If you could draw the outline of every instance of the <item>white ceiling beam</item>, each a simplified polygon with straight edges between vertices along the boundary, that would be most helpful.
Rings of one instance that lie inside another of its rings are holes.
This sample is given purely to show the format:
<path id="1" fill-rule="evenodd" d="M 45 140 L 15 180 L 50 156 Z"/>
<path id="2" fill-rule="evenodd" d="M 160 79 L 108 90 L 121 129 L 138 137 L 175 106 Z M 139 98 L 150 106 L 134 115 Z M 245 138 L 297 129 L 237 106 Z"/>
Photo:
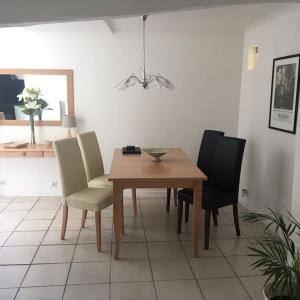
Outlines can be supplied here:
<path id="1" fill-rule="evenodd" d="M 107 19 L 103 20 L 108 30 L 114 35 L 116 31 L 113 25 L 113 23 L 111 19 Z"/>

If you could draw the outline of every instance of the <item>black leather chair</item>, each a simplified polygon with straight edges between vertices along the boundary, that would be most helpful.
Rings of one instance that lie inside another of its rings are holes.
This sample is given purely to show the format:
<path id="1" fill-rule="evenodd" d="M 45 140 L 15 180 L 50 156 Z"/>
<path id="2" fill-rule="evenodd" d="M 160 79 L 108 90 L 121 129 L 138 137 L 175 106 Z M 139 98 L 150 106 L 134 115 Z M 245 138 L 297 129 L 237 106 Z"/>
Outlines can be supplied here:
<path id="1" fill-rule="evenodd" d="M 201 171 L 205 173 L 209 180 L 214 153 L 216 148 L 217 143 L 217 139 L 222 136 L 224 136 L 224 132 L 220 131 L 212 130 L 205 130 L 202 139 L 198 156 L 197 165 L 201 170 Z M 167 201 L 166 208 L 168 212 L 170 209 L 170 204 L 171 188 L 167 188 Z M 186 203 L 186 212 L 185 214 L 186 222 L 188 222 L 189 209 L 189 205 L 190 204 Z M 177 189 L 174 189 L 174 201 L 176 207 L 177 205 Z M 192 189 L 183 189 L 186 190 L 190 190 L 192 193 Z M 182 210 L 182 206 L 177 208 Z M 207 182 L 206 180 L 205 185 Z"/>
<path id="2" fill-rule="evenodd" d="M 238 200 L 240 176 L 242 161 L 246 140 L 232 137 L 219 137 L 218 140 L 215 152 L 210 177 L 208 183 L 203 185 L 202 208 L 205 209 L 205 249 L 209 249 L 210 218 L 212 213 L 223 206 L 233 205 L 234 221 L 237 235 L 240 236 L 240 231 L 238 217 Z M 184 189 L 178 192 L 178 206 L 182 208 L 183 202 L 193 204 L 193 190 Z M 177 232 L 181 233 L 182 210 L 178 209 L 178 223 Z M 214 219 L 218 217 L 213 214 Z"/>

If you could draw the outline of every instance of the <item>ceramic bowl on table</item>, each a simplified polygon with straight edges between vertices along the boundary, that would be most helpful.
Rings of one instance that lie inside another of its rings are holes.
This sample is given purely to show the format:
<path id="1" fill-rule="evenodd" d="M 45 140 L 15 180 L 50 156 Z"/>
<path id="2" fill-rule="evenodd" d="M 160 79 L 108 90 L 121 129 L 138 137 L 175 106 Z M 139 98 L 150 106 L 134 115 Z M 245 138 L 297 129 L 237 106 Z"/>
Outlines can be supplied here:
<path id="1" fill-rule="evenodd" d="M 147 149 L 142 149 L 142 151 L 146 153 L 152 157 L 153 157 L 155 162 L 159 162 L 161 161 L 161 157 L 170 151 L 169 149 L 163 148 L 145 148 Z"/>

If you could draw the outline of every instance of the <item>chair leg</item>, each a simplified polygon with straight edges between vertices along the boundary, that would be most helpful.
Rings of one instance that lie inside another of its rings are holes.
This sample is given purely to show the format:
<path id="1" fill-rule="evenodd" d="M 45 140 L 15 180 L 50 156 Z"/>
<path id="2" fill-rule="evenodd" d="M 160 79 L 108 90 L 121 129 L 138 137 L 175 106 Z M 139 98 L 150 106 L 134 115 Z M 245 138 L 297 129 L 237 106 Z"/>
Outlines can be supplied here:
<path id="1" fill-rule="evenodd" d="M 177 188 L 175 188 L 173 189 L 174 197 L 174 204 L 176 208 L 177 206 L 177 201 L 178 203 L 177 196 Z"/>
<path id="2" fill-rule="evenodd" d="M 170 204 L 171 192 L 171 188 L 168 188 L 167 191 L 167 198 L 166 207 L 166 211 L 169 212 L 170 210 Z"/>
<path id="3" fill-rule="evenodd" d="M 237 204 L 233 204 L 233 213 L 235 226 L 236 232 L 237 235 L 240 236 L 239 218 L 238 215 L 238 204 L 236 203 Z"/>
<path id="4" fill-rule="evenodd" d="M 69 206 L 65 205 L 63 207 L 63 218 L 62 223 L 61 236 L 61 240 L 64 240 L 65 238 L 65 234 L 67 225 L 68 215 L 68 207 Z"/>
<path id="5" fill-rule="evenodd" d="M 177 233 L 180 234 L 181 232 L 182 217 L 183 209 L 183 201 L 179 199 L 178 202 L 177 222 Z"/>
<path id="6" fill-rule="evenodd" d="M 96 233 L 96 239 L 97 247 L 97 251 L 100 252 L 101 250 L 101 211 L 96 211 L 95 214 Z"/>
<path id="7" fill-rule="evenodd" d="M 189 219 L 189 204 L 186 200 L 185 205 L 185 223 L 188 223 Z"/>
<path id="8" fill-rule="evenodd" d="M 125 234 L 124 223 L 124 204 L 123 197 L 123 193 L 122 191 L 121 198 L 121 215 L 122 219 L 121 217 L 122 229 L 122 234 Z"/>
<path id="9" fill-rule="evenodd" d="M 212 211 L 213 221 L 215 226 L 218 226 L 218 221 L 217 217 L 218 213 L 217 214 L 217 209 L 213 209 Z"/>
<path id="10" fill-rule="evenodd" d="M 82 213 L 81 228 L 84 228 L 87 215 L 87 213 L 88 211 L 84 209 L 83 208 Z"/>
<path id="11" fill-rule="evenodd" d="M 138 211 L 137 213 L 137 208 L 136 193 L 136 189 L 134 188 L 132 188 L 132 194 L 133 206 L 134 214 L 137 215 Z"/>
<path id="12" fill-rule="evenodd" d="M 205 249 L 209 249 L 209 244 L 210 228 L 210 222 L 211 214 L 211 210 L 207 209 L 205 211 Z"/>

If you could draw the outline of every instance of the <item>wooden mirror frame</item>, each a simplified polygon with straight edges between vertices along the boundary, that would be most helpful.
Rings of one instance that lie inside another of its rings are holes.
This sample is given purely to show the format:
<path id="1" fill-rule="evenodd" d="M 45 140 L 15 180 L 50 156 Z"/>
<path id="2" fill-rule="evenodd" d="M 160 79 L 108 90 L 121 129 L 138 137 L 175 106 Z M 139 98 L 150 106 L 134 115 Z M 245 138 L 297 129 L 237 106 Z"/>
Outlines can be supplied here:
<path id="1" fill-rule="evenodd" d="M 0 74 L 18 74 L 22 75 L 26 74 L 43 75 L 65 75 L 67 80 L 67 96 L 68 114 L 74 115 L 74 100 L 73 77 L 73 71 L 65 69 L 0 69 Z M 0 125 L 11 126 L 29 126 L 29 120 L 0 120 Z M 35 121 L 35 126 L 61 126 L 61 120 L 49 120 L 45 121 L 41 120 L 42 121 Z"/>

